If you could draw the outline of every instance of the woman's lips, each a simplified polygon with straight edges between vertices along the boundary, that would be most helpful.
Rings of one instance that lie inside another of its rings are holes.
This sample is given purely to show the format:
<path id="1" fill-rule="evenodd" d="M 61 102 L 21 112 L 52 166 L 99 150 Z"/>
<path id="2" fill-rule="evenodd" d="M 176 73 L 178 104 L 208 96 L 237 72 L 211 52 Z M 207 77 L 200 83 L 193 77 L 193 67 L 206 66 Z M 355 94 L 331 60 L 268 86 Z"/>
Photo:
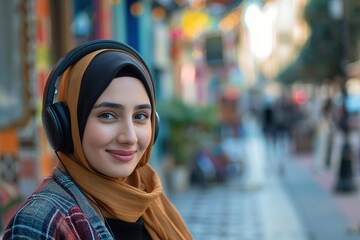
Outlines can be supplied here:
<path id="1" fill-rule="evenodd" d="M 134 158 L 135 152 L 136 151 L 130 151 L 114 150 L 107 150 L 107 151 L 111 156 L 117 160 L 124 162 L 126 162 L 130 161 Z"/>

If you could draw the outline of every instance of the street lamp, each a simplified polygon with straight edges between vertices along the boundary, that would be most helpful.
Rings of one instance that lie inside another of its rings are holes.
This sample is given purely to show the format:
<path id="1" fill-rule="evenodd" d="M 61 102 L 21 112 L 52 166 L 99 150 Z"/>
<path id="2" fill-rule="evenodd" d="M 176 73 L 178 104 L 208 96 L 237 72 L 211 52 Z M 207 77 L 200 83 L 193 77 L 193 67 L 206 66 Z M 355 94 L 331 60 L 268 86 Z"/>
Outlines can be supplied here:
<path id="1" fill-rule="evenodd" d="M 353 178 L 352 155 L 352 151 L 351 146 L 349 140 L 349 115 L 346 103 L 348 96 L 346 85 L 347 77 L 346 67 L 347 63 L 347 47 L 348 31 L 346 9 L 345 0 L 330 0 L 329 5 L 329 12 L 331 16 L 335 19 L 339 21 L 340 25 L 340 29 L 341 37 L 340 41 L 341 51 L 340 74 L 341 82 L 342 104 L 342 109 L 340 122 L 340 126 L 343 132 L 343 136 L 344 140 L 341 151 L 341 157 L 340 162 L 335 188 L 334 190 L 338 192 L 351 192 L 357 189 Z"/>

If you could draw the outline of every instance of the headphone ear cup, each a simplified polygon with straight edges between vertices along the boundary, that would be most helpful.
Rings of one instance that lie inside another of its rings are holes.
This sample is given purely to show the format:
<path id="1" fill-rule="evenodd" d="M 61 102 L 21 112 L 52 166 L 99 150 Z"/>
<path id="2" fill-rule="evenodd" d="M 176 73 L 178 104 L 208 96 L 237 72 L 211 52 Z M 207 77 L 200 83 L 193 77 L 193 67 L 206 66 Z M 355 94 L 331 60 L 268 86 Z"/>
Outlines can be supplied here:
<path id="1" fill-rule="evenodd" d="M 156 111 L 155 122 L 155 128 L 154 139 L 154 143 L 155 143 L 159 133 L 160 127 L 160 117 L 158 113 Z"/>
<path id="2" fill-rule="evenodd" d="M 69 153 L 73 152 L 73 145 L 71 135 L 71 125 L 69 121 L 70 117 L 68 108 L 65 102 L 57 102 L 50 106 L 46 107 L 42 114 L 42 118 L 43 126 L 45 133 L 52 148 L 56 151 L 61 151 Z"/>

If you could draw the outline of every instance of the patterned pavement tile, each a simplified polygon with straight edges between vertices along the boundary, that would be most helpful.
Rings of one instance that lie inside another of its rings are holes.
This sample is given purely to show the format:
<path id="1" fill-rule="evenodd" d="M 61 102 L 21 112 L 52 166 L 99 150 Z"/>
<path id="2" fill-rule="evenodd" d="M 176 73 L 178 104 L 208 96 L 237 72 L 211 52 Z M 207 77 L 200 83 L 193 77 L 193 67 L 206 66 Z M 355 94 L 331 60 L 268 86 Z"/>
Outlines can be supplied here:
<path id="1" fill-rule="evenodd" d="M 257 192 L 246 192 L 233 188 L 227 188 L 225 184 L 206 189 L 202 189 L 194 187 L 185 193 L 172 194 L 170 197 L 174 204 L 178 209 L 187 224 L 195 239 L 202 240 L 202 239 L 233 240 L 237 239 L 250 240 L 263 240 L 262 224 L 258 207 L 258 196 Z"/>

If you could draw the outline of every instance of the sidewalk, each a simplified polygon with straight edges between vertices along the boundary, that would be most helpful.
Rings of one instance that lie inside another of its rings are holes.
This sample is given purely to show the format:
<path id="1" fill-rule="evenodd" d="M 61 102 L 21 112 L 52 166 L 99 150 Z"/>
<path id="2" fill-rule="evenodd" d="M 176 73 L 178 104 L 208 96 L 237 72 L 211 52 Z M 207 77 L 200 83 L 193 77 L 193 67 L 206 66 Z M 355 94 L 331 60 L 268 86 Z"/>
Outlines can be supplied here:
<path id="1" fill-rule="evenodd" d="M 221 184 L 204 189 L 197 187 L 192 187 L 188 192 L 176 194 L 170 197 L 173 202 L 188 225 L 195 239 L 200 240 L 236 240 L 240 239 L 245 240 L 303 240 L 307 239 L 302 225 L 294 208 L 287 195 L 276 178 L 272 178 L 264 185 L 256 189 L 248 189 L 242 188 L 240 184 L 237 187 L 234 183 L 235 179 L 229 183 L 221 186 Z"/>
<path id="2" fill-rule="evenodd" d="M 249 121 L 247 128 L 248 136 L 242 144 L 246 150 L 247 167 L 245 175 L 232 179 L 228 182 L 215 185 L 205 189 L 193 186 L 187 192 L 169 195 L 188 225 L 195 239 L 202 240 L 220 239 L 264 240 L 341 240 L 360 239 L 359 229 L 360 221 L 360 190 L 350 194 L 342 194 L 332 191 L 337 175 L 332 171 L 315 172 L 312 168 L 312 155 L 303 155 L 293 154 L 284 141 L 276 146 L 267 146 L 257 126 Z M 358 176 L 356 180 L 360 185 Z"/>
<path id="3" fill-rule="evenodd" d="M 248 132 L 247 136 L 243 143 L 245 147 L 246 164 L 247 166 L 245 175 L 231 179 L 225 183 L 220 183 L 205 189 L 193 185 L 189 190 L 184 193 L 170 194 L 170 198 L 178 209 L 180 213 L 189 227 L 195 239 L 200 240 L 204 239 L 209 240 L 236 240 L 240 239 L 245 240 L 304 240 L 308 239 L 297 212 L 282 185 L 278 175 L 267 171 L 266 166 L 266 154 L 263 140 L 253 122 L 249 122 L 246 128 Z"/>
<path id="4" fill-rule="evenodd" d="M 351 227 L 355 227 L 359 228 L 360 226 L 360 176 L 358 173 L 353 178 L 357 188 L 354 192 L 347 193 L 343 193 L 334 191 L 335 186 L 338 179 L 338 172 L 334 170 L 325 171 L 319 172 L 314 172 L 311 167 L 312 161 L 312 156 L 310 155 L 297 156 L 297 161 L 308 170 L 310 174 L 314 177 L 325 190 L 327 192 L 331 195 L 335 202 L 346 216 L 350 222 Z"/>
<path id="5" fill-rule="evenodd" d="M 337 172 L 334 170 L 314 171 L 312 162 L 313 160 L 311 154 L 295 156 L 287 166 L 287 173 L 284 179 L 284 185 L 292 196 L 296 205 L 301 209 L 303 221 L 305 222 L 309 233 L 315 239 L 334 239 L 338 240 L 345 239 L 360 239 L 359 229 L 360 225 L 360 191 L 358 190 L 351 193 L 340 193 L 333 191 L 337 180 Z M 353 178 L 359 187 L 359 175 Z M 309 185 L 305 182 L 313 182 L 316 184 Z"/>

